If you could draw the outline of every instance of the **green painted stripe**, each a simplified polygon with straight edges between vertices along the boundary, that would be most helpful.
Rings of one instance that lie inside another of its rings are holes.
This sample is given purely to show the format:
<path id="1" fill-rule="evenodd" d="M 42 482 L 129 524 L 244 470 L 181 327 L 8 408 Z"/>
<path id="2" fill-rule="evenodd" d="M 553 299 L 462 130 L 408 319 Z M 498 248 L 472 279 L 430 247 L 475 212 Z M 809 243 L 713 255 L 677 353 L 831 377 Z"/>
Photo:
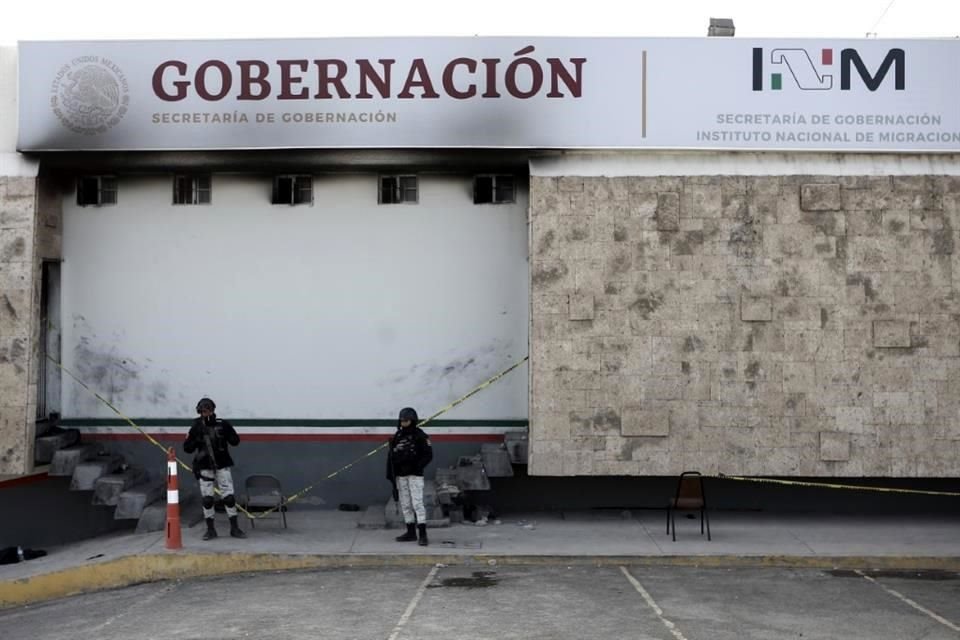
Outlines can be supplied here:
<path id="1" fill-rule="evenodd" d="M 237 419 L 227 418 L 236 426 L 287 427 L 321 427 L 326 428 L 349 427 L 396 427 L 396 420 L 384 419 Z M 436 427 L 528 427 L 528 420 L 512 420 L 494 419 L 488 420 L 472 419 L 470 420 L 433 420 L 428 425 Z M 117 418 L 69 418 L 60 420 L 60 427 L 89 427 L 130 426 L 127 421 Z M 181 418 L 132 418 L 133 422 L 141 427 L 156 426 L 189 426 L 192 420 Z"/>

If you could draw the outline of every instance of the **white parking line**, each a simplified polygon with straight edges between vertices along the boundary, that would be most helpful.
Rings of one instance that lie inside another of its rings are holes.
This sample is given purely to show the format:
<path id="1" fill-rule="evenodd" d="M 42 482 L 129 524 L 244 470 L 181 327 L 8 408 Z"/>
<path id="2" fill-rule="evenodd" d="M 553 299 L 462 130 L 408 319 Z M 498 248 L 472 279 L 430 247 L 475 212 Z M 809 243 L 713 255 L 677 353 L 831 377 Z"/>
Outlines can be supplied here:
<path id="1" fill-rule="evenodd" d="M 860 570 L 855 570 L 856 573 L 865 579 L 883 589 L 909 605 L 951 629 L 956 631 L 960 631 L 960 627 L 932 611 L 926 608 L 896 591 L 882 584 L 873 578 L 867 575 Z"/>
<path id="2" fill-rule="evenodd" d="M 427 587 L 432 581 L 439 570 L 440 565 L 435 565 L 421 584 L 408 606 L 390 635 L 387 640 L 396 640 L 405 624 L 409 619 L 423 595 Z"/>
<path id="3" fill-rule="evenodd" d="M 683 634 L 677 629 L 675 624 L 664 616 L 662 610 L 656 603 L 650 595 L 636 578 L 630 574 L 624 566 L 619 566 L 623 573 L 652 609 L 653 609 L 657 616 L 677 640 L 687 640 Z"/>

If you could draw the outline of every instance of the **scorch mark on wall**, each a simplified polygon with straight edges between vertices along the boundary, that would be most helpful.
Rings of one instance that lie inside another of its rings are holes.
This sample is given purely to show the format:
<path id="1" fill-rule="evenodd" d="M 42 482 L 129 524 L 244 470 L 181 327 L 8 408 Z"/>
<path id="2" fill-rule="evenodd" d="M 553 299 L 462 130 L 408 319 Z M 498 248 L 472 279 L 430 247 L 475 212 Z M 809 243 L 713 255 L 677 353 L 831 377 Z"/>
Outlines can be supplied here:
<path id="1" fill-rule="evenodd" d="M 74 349 L 74 359 L 78 377 L 108 400 L 114 402 L 130 388 L 132 382 L 140 376 L 140 367 L 135 361 L 117 356 L 116 347 L 97 343 L 95 337 L 82 336 Z"/>
<path id="2" fill-rule="evenodd" d="M 489 344 L 458 354 L 452 350 L 448 351 L 449 357 L 438 362 L 427 362 L 416 364 L 404 369 L 391 371 L 389 376 L 379 379 L 378 385 L 387 389 L 387 393 L 395 398 L 394 404 L 416 402 L 425 407 L 437 408 L 458 398 L 514 362 L 522 355 L 517 353 L 512 342 L 496 340 Z"/>
<path id="3" fill-rule="evenodd" d="M 81 334 L 73 349 L 75 375 L 123 412 L 123 405 L 135 401 L 144 401 L 157 406 L 165 404 L 169 393 L 169 384 L 164 378 L 148 380 L 154 376 L 149 375 L 152 360 L 146 357 L 143 361 L 121 354 L 118 344 L 123 342 L 123 336 L 116 332 L 110 339 L 102 339 L 80 314 L 74 317 L 73 327 Z M 74 406 L 81 415 L 96 415 L 102 413 L 105 407 L 91 394 L 78 391 L 75 397 Z M 161 376 L 168 375 L 167 371 L 161 370 Z"/>

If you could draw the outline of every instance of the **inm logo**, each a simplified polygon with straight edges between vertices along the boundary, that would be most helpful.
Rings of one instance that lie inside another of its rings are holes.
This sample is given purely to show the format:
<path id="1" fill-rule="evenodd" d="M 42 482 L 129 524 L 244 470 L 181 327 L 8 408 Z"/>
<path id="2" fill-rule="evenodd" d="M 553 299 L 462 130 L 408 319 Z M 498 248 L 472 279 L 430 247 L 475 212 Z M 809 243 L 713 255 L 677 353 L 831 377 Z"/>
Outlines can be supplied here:
<path id="1" fill-rule="evenodd" d="M 805 91 L 821 91 L 834 89 L 834 74 L 827 73 L 834 70 L 834 48 L 824 48 L 819 51 L 819 63 L 815 63 L 808 50 L 800 48 L 777 48 L 771 50 L 769 60 L 772 70 L 769 77 L 769 90 L 779 90 L 783 88 L 784 76 L 789 77 L 798 88 Z M 840 90 L 851 90 L 851 69 L 855 69 L 863 84 L 871 91 L 877 91 L 893 66 L 894 90 L 902 91 L 905 87 L 905 51 L 898 48 L 890 49 L 872 75 L 856 48 L 840 49 Z M 753 91 L 764 91 L 764 48 L 753 48 Z"/>

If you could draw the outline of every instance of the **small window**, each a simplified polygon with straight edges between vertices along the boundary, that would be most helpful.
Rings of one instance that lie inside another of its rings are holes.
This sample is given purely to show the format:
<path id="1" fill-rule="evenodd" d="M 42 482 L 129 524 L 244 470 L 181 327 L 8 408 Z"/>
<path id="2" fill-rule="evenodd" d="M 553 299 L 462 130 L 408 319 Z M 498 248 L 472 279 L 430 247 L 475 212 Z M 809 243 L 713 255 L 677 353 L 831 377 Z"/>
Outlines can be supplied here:
<path id="1" fill-rule="evenodd" d="M 304 204 L 312 204 L 313 200 L 312 187 L 312 176 L 298 175 L 296 176 L 278 176 L 274 179 L 272 203 L 277 204 L 297 205 Z"/>
<path id="2" fill-rule="evenodd" d="M 86 176 L 79 178 L 77 186 L 77 204 L 80 206 L 90 206 L 113 205 L 117 203 L 117 181 L 115 177 L 109 176 Z"/>
<path id="3" fill-rule="evenodd" d="M 418 203 L 418 183 L 417 176 L 407 175 L 405 176 L 380 176 L 379 204 Z"/>
<path id="4" fill-rule="evenodd" d="M 508 175 L 477 175 L 474 180 L 474 203 L 479 204 L 490 203 L 494 204 L 511 203 L 515 202 L 515 195 L 514 176 Z"/>
<path id="5" fill-rule="evenodd" d="M 186 205 L 211 204 L 211 175 L 175 175 L 173 183 L 173 205 Z"/>

